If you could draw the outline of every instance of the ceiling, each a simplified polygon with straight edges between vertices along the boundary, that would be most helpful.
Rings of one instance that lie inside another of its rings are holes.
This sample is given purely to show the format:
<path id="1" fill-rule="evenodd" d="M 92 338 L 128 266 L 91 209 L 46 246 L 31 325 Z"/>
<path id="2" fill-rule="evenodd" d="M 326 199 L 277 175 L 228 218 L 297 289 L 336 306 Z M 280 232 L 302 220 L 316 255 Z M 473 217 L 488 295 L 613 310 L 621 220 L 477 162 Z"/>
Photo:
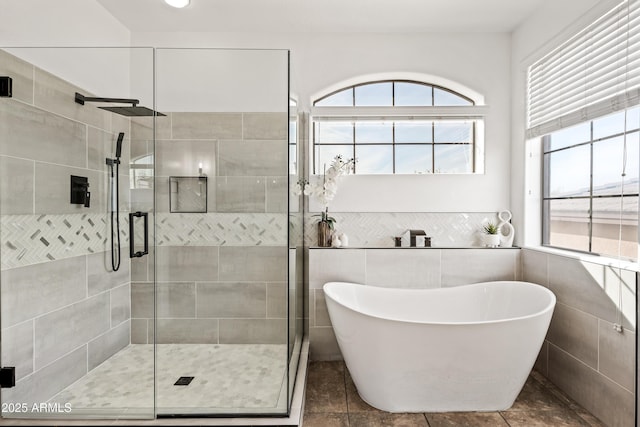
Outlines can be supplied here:
<path id="1" fill-rule="evenodd" d="M 410 33 L 417 32 L 510 32 L 546 0 L 191 0 L 191 4 L 183 9 L 175 9 L 167 5 L 161 0 L 96 0 L 132 32 L 273 32 L 277 33 L 306 32 Z"/>

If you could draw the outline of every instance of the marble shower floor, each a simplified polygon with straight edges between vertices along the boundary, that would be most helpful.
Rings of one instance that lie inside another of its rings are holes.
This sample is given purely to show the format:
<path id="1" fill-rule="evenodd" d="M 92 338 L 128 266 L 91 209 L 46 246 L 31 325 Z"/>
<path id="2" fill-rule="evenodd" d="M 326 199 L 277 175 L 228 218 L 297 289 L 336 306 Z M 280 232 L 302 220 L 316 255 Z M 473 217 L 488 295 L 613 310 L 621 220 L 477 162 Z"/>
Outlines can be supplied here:
<path id="1" fill-rule="evenodd" d="M 230 413 L 265 413 L 282 412 L 286 406 L 286 345 L 159 344 L 157 352 L 156 390 L 157 408 L 159 414 Z M 154 396 L 154 346 L 147 344 L 133 344 L 114 355 L 82 378 L 52 398 L 50 403 L 71 404 L 72 412 L 79 415 L 118 412 L 125 414 L 145 416 L 153 412 Z M 188 386 L 175 386 L 175 382 L 182 376 L 195 377 Z"/>
<path id="2" fill-rule="evenodd" d="M 424 427 L 587 427 L 605 427 L 595 417 L 569 398 L 541 375 L 534 371 L 527 381 L 520 394 L 511 408 L 505 411 L 493 412 L 433 413 L 420 413 L 398 414 L 381 411 L 366 404 L 359 396 L 350 375 L 343 362 L 310 362 L 308 371 L 303 422 L 304 427 L 384 427 L 401 426 Z"/>

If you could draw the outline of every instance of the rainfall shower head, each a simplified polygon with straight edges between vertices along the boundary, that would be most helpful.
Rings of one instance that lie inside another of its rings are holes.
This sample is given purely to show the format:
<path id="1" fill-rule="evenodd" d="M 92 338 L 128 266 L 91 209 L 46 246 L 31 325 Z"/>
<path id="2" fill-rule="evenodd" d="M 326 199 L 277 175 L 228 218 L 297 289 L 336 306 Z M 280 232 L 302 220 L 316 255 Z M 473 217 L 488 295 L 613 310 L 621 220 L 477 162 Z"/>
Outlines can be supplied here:
<path id="1" fill-rule="evenodd" d="M 133 105 L 129 107 L 125 106 L 116 106 L 112 107 L 104 106 L 98 108 L 105 110 L 128 117 L 132 117 L 155 116 L 165 116 L 165 114 L 152 110 L 146 107 L 138 106 Z"/>
<path id="2" fill-rule="evenodd" d="M 157 116 L 165 116 L 165 114 L 152 110 L 146 107 L 138 106 L 139 100 L 135 99 L 119 98 L 110 98 L 88 97 L 76 92 L 75 95 L 75 102 L 79 104 L 83 105 L 87 102 L 119 103 L 126 104 L 131 104 L 131 106 L 119 106 L 113 107 L 101 106 L 97 108 L 105 110 L 128 117 Z"/>

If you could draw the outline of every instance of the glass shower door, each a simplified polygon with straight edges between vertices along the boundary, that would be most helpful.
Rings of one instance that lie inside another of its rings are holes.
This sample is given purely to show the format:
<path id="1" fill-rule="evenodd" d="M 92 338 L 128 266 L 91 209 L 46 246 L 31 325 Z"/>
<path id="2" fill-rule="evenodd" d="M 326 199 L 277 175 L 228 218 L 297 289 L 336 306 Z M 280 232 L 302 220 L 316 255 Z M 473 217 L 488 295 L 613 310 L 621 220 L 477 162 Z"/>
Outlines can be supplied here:
<path id="1" fill-rule="evenodd" d="M 2 378 L 15 376 L 15 386 L 1 389 L 2 418 L 151 418 L 157 415 L 283 415 L 288 412 L 301 336 L 302 232 L 300 209 L 290 218 L 289 183 L 297 173 L 288 167 L 293 164 L 289 125 L 288 51 L 272 50 L 154 49 L 149 48 L 31 48 L 0 50 L 0 77 L 11 77 L 12 95 L 0 97 L 0 287 Z"/>
<path id="2" fill-rule="evenodd" d="M 289 260 L 288 179 L 288 51 L 276 50 L 157 49 L 157 101 L 159 110 L 168 115 L 157 120 L 156 162 L 156 234 L 155 275 L 157 289 L 155 335 L 157 362 L 156 400 L 158 415 L 194 414 L 207 415 L 287 414 L 288 408 L 288 264 Z"/>
<path id="3" fill-rule="evenodd" d="M 3 418 L 152 418 L 154 414 L 154 346 L 134 344 L 140 341 L 141 321 L 131 316 L 141 308 L 132 306 L 132 280 L 150 279 L 138 266 L 149 265 L 149 256 L 130 259 L 131 225 L 133 232 L 144 234 L 142 224 L 128 224 L 130 211 L 153 211 L 153 116 L 131 118 L 131 114 L 142 112 L 131 102 L 113 102 L 109 97 L 137 100 L 137 105 L 153 108 L 153 48 L 29 48 L 0 50 L 0 75 L 11 81 L 12 91 L 0 97 L 0 232 L 1 248 L 0 305 L 3 379 L 7 379 L 1 394 Z M 132 76 L 142 76 L 132 85 Z"/>

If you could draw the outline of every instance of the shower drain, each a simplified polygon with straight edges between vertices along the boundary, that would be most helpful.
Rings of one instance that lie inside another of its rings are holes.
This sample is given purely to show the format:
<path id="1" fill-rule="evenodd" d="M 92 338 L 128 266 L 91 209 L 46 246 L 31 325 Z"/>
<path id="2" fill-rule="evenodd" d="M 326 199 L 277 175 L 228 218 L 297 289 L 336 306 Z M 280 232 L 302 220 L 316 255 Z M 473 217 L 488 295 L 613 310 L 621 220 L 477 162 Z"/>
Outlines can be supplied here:
<path id="1" fill-rule="evenodd" d="M 176 386 L 186 386 L 190 384 L 194 378 L 193 376 L 182 376 L 173 384 Z"/>

